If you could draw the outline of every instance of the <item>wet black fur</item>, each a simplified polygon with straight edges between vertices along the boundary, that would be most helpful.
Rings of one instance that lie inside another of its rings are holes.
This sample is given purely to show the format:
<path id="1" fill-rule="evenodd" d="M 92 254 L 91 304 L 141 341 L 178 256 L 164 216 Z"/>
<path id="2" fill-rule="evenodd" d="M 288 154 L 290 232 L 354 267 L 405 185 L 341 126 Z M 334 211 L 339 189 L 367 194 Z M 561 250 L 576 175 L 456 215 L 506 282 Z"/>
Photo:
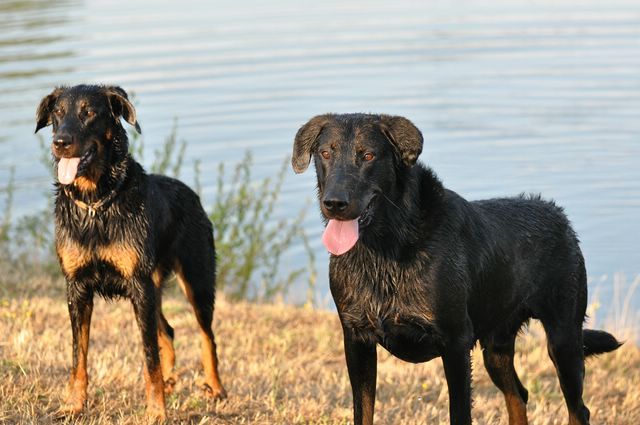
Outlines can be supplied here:
<path id="1" fill-rule="evenodd" d="M 559 372 L 562 389 L 571 415 L 579 423 L 588 423 L 589 413 L 582 400 L 584 356 L 615 350 L 620 344 L 607 332 L 582 330 L 587 300 L 587 287 L 584 263 L 577 237 L 561 208 L 534 195 L 470 202 L 443 186 L 432 170 L 415 161 L 422 150 L 422 135 L 412 123 L 401 117 L 359 114 L 339 115 L 328 114 L 313 118 L 296 133 L 292 162 L 295 172 L 304 172 L 313 157 L 317 175 L 319 200 L 324 219 L 359 219 L 360 237 L 354 248 L 340 256 L 330 255 L 330 287 L 343 328 L 346 359 L 353 392 L 355 424 L 372 423 L 376 376 L 376 343 L 381 345 L 394 355 L 409 362 L 422 362 L 442 356 L 449 390 L 451 424 L 471 423 L 471 374 L 470 349 L 480 340 L 489 376 L 503 392 L 514 394 L 525 404 L 529 395 L 513 370 L 513 346 L 518 331 L 531 318 L 540 319 L 547 333 L 549 352 Z"/>
<path id="2" fill-rule="evenodd" d="M 160 319 L 173 339 L 173 331 L 160 311 L 161 292 L 151 278 L 155 270 L 163 281 L 178 263 L 185 276 L 186 284 L 193 293 L 194 309 L 200 326 L 210 331 L 215 299 L 215 252 L 212 227 L 195 192 L 178 180 L 160 175 L 149 174 L 130 156 L 127 134 L 120 121 L 121 117 L 140 131 L 133 107 L 121 87 L 82 85 L 73 87 L 59 87 L 42 100 L 37 112 L 37 130 L 53 124 L 53 155 L 56 166 L 61 156 L 81 156 L 92 152 L 89 162 L 80 164 L 78 176 L 86 176 L 96 184 L 96 190 L 83 190 L 72 184 L 65 186 L 55 182 L 55 236 L 58 249 L 72 243 L 89 256 L 101 247 L 125 245 L 134 249 L 138 260 L 130 277 L 125 276 L 110 262 L 93 258 L 72 274 L 63 269 L 67 280 L 67 295 L 73 333 L 73 371 L 78 366 L 78 335 L 83 324 L 90 320 L 94 293 L 106 298 L 123 297 L 131 300 L 142 336 L 146 365 L 150 372 L 159 368 L 159 357 L 157 335 Z M 90 204 L 109 196 L 113 190 L 114 196 L 92 215 L 89 211 L 78 206 L 77 201 Z M 92 109 L 94 116 L 86 115 L 86 109 Z"/>

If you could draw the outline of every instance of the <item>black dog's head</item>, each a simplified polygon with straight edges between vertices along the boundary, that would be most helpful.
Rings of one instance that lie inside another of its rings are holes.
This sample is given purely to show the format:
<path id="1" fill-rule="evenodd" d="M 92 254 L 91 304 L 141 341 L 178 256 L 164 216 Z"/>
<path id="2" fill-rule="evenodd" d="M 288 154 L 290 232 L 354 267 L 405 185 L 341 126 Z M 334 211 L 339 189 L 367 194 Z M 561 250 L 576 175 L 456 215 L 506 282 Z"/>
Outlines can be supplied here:
<path id="1" fill-rule="evenodd" d="M 347 114 L 341 115 L 327 114 L 314 117 L 299 130 L 295 138 L 292 160 L 293 169 L 297 174 L 305 171 L 313 156 L 317 175 L 320 205 L 323 215 L 330 220 L 350 221 L 358 218 L 360 227 L 364 227 L 370 223 L 376 203 L 382 198 L 388 199 L 396 189 L 397 178 L 396 174 L 404 172 L 413 166 L 422 150 L 423 138 L 419 130 L 408 119 L 398 116 L 359 114 Z"/>
<path id="2" fill-rule="evenodd" d="M 72 87 L 59 87 L 42 99 L 36 114 L 36 132 L 47 125 L 53 125 L 52 153 L 58 169 L 58 180 L 62 184 L 80 183 L 80 187 L 95 187 L 97 182 L 110 164 L 126 156 L 128 149 L 127 137 L 120 121 L 121 116 L 139 132 L 141 131 L 136 119 L 135 109 L 128 99 L 127 93 L 118 86 L 79 85 Z"/>

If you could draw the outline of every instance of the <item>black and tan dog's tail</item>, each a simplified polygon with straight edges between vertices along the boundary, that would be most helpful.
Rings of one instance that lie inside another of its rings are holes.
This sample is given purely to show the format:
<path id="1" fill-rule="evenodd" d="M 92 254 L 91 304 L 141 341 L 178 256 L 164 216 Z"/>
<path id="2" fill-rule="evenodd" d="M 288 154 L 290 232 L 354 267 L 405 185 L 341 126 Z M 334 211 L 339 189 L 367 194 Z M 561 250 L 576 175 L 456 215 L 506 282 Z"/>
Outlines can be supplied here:
<path id="1" fill-rule="evenodd" d="M 585 329 L 583 331 L 583 341 L 585 357 L 609 352 L 613 351 L 619 348 L 623 343 L 619 342 L 614 336 L 604 331 Z"/>

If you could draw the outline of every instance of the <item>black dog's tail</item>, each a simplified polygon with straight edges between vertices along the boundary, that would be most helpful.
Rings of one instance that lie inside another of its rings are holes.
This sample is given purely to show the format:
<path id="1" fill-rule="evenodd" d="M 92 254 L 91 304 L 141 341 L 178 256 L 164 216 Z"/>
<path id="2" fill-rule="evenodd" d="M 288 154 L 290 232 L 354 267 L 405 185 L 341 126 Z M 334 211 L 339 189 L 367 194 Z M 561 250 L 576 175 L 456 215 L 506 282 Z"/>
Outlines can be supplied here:
<path id="1" fill-rule="evenodd" d="M 615 350 L 620 347 L 623 343 L 619 342 L 614 336 L 606 332 L 597 330 L 583 329 L 583 341 L 585 357 L 588 356 L 610 352 Z"/>

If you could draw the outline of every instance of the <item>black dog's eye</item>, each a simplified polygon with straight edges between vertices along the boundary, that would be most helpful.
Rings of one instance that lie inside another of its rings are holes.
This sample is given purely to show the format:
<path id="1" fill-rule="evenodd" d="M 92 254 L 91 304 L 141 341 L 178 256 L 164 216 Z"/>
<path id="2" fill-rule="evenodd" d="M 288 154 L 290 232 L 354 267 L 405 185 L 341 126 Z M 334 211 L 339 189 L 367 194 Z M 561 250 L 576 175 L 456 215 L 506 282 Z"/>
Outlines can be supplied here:
<path id="1" fill-rule="evenodd" d="M 96 115 L 95 111 L 91 110 L 86 110 L 85 114 L 87 118 L 91 118 L 95 116 Z"/>
<path id="2" fill-rule="evenodd" d="M 374 154 L 370 152 L 366 152 L 363 157 L 364 161 L 368 161 L 366 162 L 372 161 L 375 157 L 375 155 Z"/>
<path id="3" fill-rule="evenodd" d="M 329 159 L 330 157 L 330 153 L 327 151 L 321 151 L 321 156 L 325 159 Z"/>
<path id="4" fill-rule="evenodd" d="M 54 114 L 58 116 L 64 115 L 63 114 L 64 112 L 62 108 L 60 107 L 56 107 L 53 111 Z"/>

